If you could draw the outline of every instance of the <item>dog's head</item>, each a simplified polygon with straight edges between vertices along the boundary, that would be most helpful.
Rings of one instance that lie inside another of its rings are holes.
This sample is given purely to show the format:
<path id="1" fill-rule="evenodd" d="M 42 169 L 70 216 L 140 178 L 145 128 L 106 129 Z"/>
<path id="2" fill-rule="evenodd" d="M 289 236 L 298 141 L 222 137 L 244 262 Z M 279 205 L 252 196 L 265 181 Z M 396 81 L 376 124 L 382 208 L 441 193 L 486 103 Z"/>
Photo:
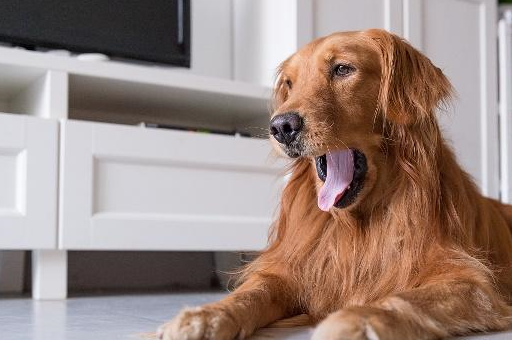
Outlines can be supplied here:
<path id="1" fill-rule="evenodd" d="M 274 95 L 274 107 L 270 125 L 270 136 L 276 149 L 292 158 L 309 158 L 317 171 L 318 182 L 318 205 L 323 210 L 355 206 L 369 194 L 375 186 L 385 184 L 393 174 L 390 170 L 395 163 L 412 169 L 403 169 L 413 177 L 418 166 L 412 156 L 420 158 L 417 142 L 424 143 L 435 137 L 424 135 L 431 124 L 437 132 L 435 107 L 450 95 L 451 86 L 440 70 L 427 58 L 402 39 L 382 30 L 367 31 L 338 33 L 313 41 L 282 63 L 277 78 Z"/>

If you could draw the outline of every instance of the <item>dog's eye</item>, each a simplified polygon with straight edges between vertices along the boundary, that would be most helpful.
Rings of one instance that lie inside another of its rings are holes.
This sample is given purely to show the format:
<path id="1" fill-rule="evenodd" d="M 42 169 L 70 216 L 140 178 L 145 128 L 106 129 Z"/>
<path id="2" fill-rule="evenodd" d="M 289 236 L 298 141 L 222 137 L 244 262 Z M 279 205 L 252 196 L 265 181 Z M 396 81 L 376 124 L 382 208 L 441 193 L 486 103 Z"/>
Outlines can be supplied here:
<path id="1" fill-rule="evenodd" d="M 344 77 L 348 76 L 349 75 L 356 70 L 355 69 L 355 68 L 350 65 L 344 64 L 339 64 L 334 67 L 334 72 L 333 72 L 335 76 Z"/>
<path id="2" fill-rule="evenodd" d="M 286 81 L 285 79 L 285 83 L 288 88 L 288 89 L 292 89 L 292 84 L 291 80 L 287 79 Z"/>

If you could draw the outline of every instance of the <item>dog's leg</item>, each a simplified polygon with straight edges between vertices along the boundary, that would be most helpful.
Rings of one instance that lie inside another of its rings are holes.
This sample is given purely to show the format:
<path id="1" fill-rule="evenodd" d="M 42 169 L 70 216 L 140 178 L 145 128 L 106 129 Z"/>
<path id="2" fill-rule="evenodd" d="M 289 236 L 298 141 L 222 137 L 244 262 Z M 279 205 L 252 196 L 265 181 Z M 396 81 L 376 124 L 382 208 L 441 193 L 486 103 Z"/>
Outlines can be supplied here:
<path id="1" fill-rule="evenodd" d="M 371 305 L 358 307 L 350 307 L 331 314 L 319 324 L 313 334 L 312 340 L 422 340 L 439 339 L 454 335 L 460 335 L 476 331 L 485 331 L 505 329 L 511 325 L 510 308 L 505 305 L 489 285 L 467 280 L 454 282 L 440 282 L 391 296 Z"/>
<path id="2" fill-rule="evenodd" d="M 242 339 L 252 334 L 255 330 L 284 317 L 290 316 L 292 308 L 289 288 L 283 280 L 276 276 L 265 276 L 255 275 L 250 278 L 236 290 L 221 301 L 200 307 L 186 309 L 182 311 L 173 319 L 159 328 L 158 337 L 164 340 L 231 340 L 236 337 Z"/>

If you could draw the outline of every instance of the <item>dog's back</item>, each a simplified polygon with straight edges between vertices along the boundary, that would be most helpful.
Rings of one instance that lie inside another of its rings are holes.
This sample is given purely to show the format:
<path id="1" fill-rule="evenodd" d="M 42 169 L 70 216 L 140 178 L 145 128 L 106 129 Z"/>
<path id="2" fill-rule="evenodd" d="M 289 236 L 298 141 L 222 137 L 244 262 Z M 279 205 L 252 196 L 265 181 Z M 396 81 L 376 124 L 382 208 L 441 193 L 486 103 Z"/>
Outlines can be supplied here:
<path id="1" fill-rule="evenodd" d="M 511 232 L 512 234 L 512 205 L 506 204 L 504 204 L 500 202 L 495 200 L 489 199 L 491 201 L 495 204 L 501 212 L 503 217 L 506 221 Z"/>
<path id="2" fill-rule="evenodd" d="M 502 288 L 502 294 L 508 298 L 509 304 L 512 304 L 512 205 L 505 204 L 493 199 L 485 198 L 485 204 L 487 203 L 495 209 L 483 209 L 487 211 L 492 222 L 490 225 L 490 238 L 489 243 L 491 260 L 496 268 L 496 274 Z M 481 246 L 485 249 L 484 245 Z"/>

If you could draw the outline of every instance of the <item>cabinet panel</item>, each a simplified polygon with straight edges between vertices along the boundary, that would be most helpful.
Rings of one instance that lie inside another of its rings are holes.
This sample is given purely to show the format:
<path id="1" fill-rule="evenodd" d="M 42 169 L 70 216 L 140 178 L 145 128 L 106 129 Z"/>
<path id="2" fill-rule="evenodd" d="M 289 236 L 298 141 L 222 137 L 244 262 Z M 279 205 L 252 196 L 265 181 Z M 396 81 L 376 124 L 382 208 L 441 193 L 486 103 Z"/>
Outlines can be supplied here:
<path id="1" fill-rule="evenodd" d="M 0 189 L 0 249 L 46 249 L 56 247 L 57 231 L 56 219 L 57 215 L 57 184 L 58 122 L 30 117 L 5 114 L 0 114 Z"/>
<path id="2" fill-rule="evenodd" d="M 65 121 L 63 125 L 61 163 L 61 231 L 60 246 L 67 249 L 128 249 L 167 250 L 251 250 L 264 248 L 273 213 L 277 206 L 279 192 L 282 185 L 282 164 L 269 158 L 270 148 L 267 141 L 246 138 L 177 131 L 149 129 L 106 124 Z"/>

